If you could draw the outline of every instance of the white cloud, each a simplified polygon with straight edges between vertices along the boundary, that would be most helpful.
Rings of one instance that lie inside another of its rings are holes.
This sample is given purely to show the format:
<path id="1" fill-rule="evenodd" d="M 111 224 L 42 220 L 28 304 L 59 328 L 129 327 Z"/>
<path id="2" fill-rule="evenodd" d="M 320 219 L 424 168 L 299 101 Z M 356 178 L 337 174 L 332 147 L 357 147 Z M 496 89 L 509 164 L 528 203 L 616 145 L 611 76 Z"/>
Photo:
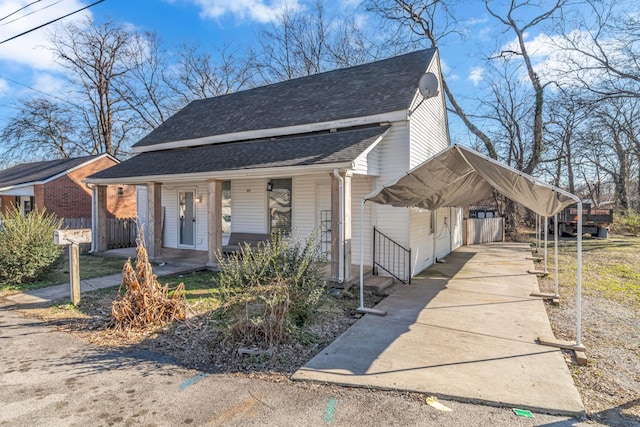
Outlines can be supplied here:
<path id="1" fill-rule="evenodd" d="M 37 90 L 45 93 L 54 95 L 64 93 L 66 98 L 69 96 L 66 89 L 67 81 L 50 74 L 46 73 L 38 74 L 34 77 L 32 87 Z"/>
<path id="2" fill-rule="evenodd" d="M 452 70 L 445 61 L 441 59 L 440 63 L 441 67 L 441 71 L 444 77 L 447 81 L 455 81 L 459 80 L 459 76 L 452 71 Z"/>
<path id="3" fill-rule="evenodd" d="M 467 79 L 472 81 L 475 87 L 476 86 L 484 79 L 484 69 L 481 67 L 473 67 L 470 71 L 469 75 Z"/>
<path id="4" fill-rule="evenodd" d="M 200 14 L 202 18 L 208 18 L 219 19 L 226 15 L 231 15 L 240 20 L 248 20 L 260 23 L 266 23 L 274 21 L 286 9 L 293 11 L 303 8 L 297 0 L 274 0 L 270 1 L 266 0 L 192 0 L 200 9 Z"/>
<path id="5" fill-rule="evenodd" d="M 54 26 L 75 21 L 76 22 L 91 14 L 87 10 L 64 19 L 56 23 L 36 30 L 0 45 L 0 60 L 6 61 L 10 64 L 26 65 L 41 70 L 54 70 L 58 68 L 54 61 L 51 53 L 47 48 L 51 46 L 47 36 Z M 72 0 L 54 4 L 50 1 L 43 4 L 37 3 L 15 14 L 3 21 L 0 27 L 0 42 L 59 17 L 86 6 L 77 0 Z M 29 4 L 32 0 L 11 0 L 0 2 L 0 16 L 4 17 L 13 13 Z M 53 6 L 27 16 L 26 14 L 42 8 L 48 5 Z"/>
<path id="6" fill-rule="evenodd" d="M 6 80 L 0 78 L 0 96 L 5 96 L 9 94 L 9 86 Z"/>

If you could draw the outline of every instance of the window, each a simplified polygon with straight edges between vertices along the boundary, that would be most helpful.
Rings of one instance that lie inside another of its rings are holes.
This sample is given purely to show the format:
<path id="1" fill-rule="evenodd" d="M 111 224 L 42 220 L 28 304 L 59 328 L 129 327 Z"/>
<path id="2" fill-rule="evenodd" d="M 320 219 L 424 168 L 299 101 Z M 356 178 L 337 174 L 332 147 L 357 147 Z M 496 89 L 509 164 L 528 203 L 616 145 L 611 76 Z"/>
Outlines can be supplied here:
<path id="1" fill-rule="evenodd" d="M 223 181 L 222 188 L 222 231 L 223 235 L 229 235 L 231 232 L 231 181 Z"/>
<path id="2" fill-rule="evenodd" d="M 268 193 L 269 197 L 270 233 L 281 233 L 285 236 L 290 236 L 291 232 L 292 216 L 292 178 L 286 178 L 284 179 L 273 179 L 270 181 L 272 185 L 271 189 Z"/>
<path id="3" fill-rule="evenodd" d="M 437 211 L 433 210 L 431 211 L 430 212 L 430 234 L 434 234 L 436 230 L 436 212 Z"/>

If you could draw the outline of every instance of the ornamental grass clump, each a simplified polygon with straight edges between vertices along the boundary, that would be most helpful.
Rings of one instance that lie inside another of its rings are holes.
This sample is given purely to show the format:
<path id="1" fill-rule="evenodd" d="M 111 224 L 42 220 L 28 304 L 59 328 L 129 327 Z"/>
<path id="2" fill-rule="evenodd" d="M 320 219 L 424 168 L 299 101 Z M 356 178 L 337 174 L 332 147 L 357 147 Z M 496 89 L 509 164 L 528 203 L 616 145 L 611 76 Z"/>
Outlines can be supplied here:
<path id="1" fill-rule="evenodd" d="M 139 227 L 138 236 L 136 240 L 137 248 L 137 258 L 135 270 L 132 265 L 131 259 L 128 259 L 123 268 L 122 281 L 116 298 L 112 304 L 112 326 L 121 331 L 154 329 L 177 320 L 185 320 L 187 313 L 187 304 L 185 298 L 184 283 L 181 283 L 171 290 L 168 284 L 163 286 L 158 282 L 157 277 L 152 271 L 152 266 L 148 259 L 148 255 L 144 241 L 142 228 Z"/>
<path id="2" fill-rule="evenodd" d="M 54 245 L 54 231 L 62 227 L 62 220 L 57 218 L 54 214 L 48 214 L 45 209 L 35 209 L 24 216 L 18 206 L 14 206 L 0 213 L 0 283 L 11 285 L 20 285 L 44 275 L 48 270 L 62 254 L 62 247 Z"/>
<path id="3" fill-rule="evenodd" d="M 224 314 L 232 337 L 246 344 L 254 344 L 269 348 L 273 348 L 288 338 L 307 323 L 318 305 L 324 290 L 323 273 L 325 261 L 314 235 L 303 242 L 277 235 L 272 240 L 256 247 L 245 244 L 240 252 L 225 259 L 219 255 L 219 266 L 221 271 L 218 281 L 225 307 Z"/>

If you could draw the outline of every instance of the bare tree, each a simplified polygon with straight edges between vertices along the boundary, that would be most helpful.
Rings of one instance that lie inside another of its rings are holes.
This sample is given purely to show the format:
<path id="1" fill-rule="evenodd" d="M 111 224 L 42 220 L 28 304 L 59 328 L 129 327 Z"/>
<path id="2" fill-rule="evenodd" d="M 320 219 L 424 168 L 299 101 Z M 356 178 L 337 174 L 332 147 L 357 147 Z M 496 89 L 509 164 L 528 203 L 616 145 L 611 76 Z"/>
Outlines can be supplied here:
<path id="1" fill-rule="evenodd" d="M 17 112 L 12 116 L 0 134 L 5 146 L 5 156 L 15 161 L 30 161 L 57 158 L 67 158 L 77 154 L 79 141 L 72 113 L 69 108 L 61 103 L 57 103 L 44 98 L 32 98 L 19 101 Z"/>
<path id="2" fill-rule="evenodd" d="M 239 49 L 229 46 L 215 47 L 211 51 L 197 44 L 185 44 L 179 50 L 177 62 L 173 68 L 164 74 L 163 80 L 172 93 L 173 111 L 181 108 L 193 100 L 222 95 L 235 92 L 253 85 L 253 56 L 252 52 L 242 53 Z"/>
<path id="3" fill-rule="evenodd" d="M 310 75 L 342 67 L 357 65 L 373 60 L 379 51 L 384 49 L 384 46 L 376 46 L 368 40 L 363 30 L 349 17 L 334 19 L 328 18 L 323 1 L 319 0 L 312 5 L 312 11 L 293 11 L 286 8 L 270 27 L 259 32 L 260 53 L 255 60 L 256 67 L 263 81 L 269 83 Z"/>
<path id="4" fill-rule="evenodd" d="M 69 71 L 70 80 L 76 92 L 75 103 L 84 102 L 81 114 L 84 126 L 84 136 L 92 143 L 84 148 L 89 154 L 105 152 L 117 156 L 124 152 L 129 132 L 137 126 L 129 107 L 130 103 L 123 98 L 125 91 L 123 86 L 118 87 L 131 71 L 135 64 L 131 57 L 132 50 L 130 46 L 132 35 L 121 25 L 110 20 L 98 26 L 88 19 L 82 24 L 73 23 L 67 25 L 54 35 L 52 49 L 59 63 Z"/>

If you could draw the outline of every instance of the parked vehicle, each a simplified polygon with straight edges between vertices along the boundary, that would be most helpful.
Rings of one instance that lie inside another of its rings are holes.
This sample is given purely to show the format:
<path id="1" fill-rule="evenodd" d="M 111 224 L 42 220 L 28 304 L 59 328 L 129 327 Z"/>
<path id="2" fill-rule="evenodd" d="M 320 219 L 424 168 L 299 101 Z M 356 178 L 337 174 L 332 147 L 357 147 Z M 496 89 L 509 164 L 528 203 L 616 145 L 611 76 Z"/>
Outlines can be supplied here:
<path id="1" fill-rule="evenodd" d="M 594 207 L 586 202 L 583 206 L 582 233 L 588 233 L 595 237 L 607 238 L 608 234 L 608 227 L 613 221 L 613 210 Z M 578 232 L 577 228 L 578 216 L 578 210 L 576 204 L 566 208 L 558 214 L 558 225 L 560 236 L 573 236 Z M 550 224 L 550 233 L 553 233 L 553 224 L 551 219 Z"/>

